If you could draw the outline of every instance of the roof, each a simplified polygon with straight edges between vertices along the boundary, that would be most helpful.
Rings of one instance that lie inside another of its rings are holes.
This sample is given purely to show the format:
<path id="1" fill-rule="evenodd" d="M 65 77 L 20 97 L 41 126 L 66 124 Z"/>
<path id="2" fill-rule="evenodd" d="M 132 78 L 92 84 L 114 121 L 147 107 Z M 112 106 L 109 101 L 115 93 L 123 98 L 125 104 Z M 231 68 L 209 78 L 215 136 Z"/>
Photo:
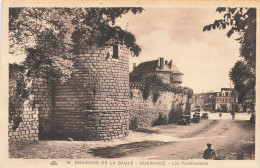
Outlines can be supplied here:
<path id="1" fill-rule="evenodd" d="M 152 60 L 154 61 L 149 61 L 140 63 L 133 71 L 137 71 L 148 72 L 155 71 L 158 66 L 159 60 Z"/>
<path id="2" fill-rule="evenodd" d="M 149 72 L 170 72 L 174 74 L 183 75 L 183 73 L 181 73 L 177 67 L 173 62 L 172 59 L 170 62 L 166 63 L 163 64 L 165 64 L 163 69 L 160 69 L 160 60 L 158 59 L 156 60 L 154 60 L 140 63 L 131 73 L 131 75 L 138 76 L 140 74 L 146 73 Z"/>
<path id="3" fill-rule="evenodd" d="M 232 89 L 230 88 L 221 88 L 221 92 L 224 91 L 230 91 Z"/>
<path id="4" fill-rule="evenodd" d="M 216 97 L 218 92 L 209 92 L 205 93 L 197 93 L 192 95 L 195 97 L 200 97 L 204 99 L 213 98 L 215 98 Z M 212 95 L 212 97 L 209 96 Z"/>

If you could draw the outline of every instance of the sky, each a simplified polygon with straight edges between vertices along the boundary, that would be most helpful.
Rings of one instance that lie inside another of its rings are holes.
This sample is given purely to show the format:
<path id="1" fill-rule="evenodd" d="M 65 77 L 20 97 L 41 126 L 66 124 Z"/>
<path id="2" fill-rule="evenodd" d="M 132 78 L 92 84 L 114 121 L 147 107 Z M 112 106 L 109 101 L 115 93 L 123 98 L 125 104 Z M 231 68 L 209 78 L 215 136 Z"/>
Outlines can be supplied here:
<path id="1" fill-rule="evenodd" d="M 135 15 L 131 14 L 127 14 L 117 20 L 116 24 L 129 31 L 135 35 L 138 44 L 141 46 L 142 50 L 141 54 L 137 57 L 131 57 L 130 59 L 129 70 L 132 71 L 133 63 L 137 63 L 137 65 L 141 62 L 158 59 L 158 58 L 163 57 L 167 60 L 172 60 L 177 66 L 180 71 L 184 74 L 182 86 L 186 86 L 192 88 L 195 93 L 214 91 L 220 91 L 221 88 L 226 87 L 230 87 L 229 72 L 236 62 L 240 59 L 239 54 L 239 43 L 234 39 L 238 38 L 238 35 L 234 35 L 229 38 L 226 35 L 228 29 L 224 30 L 217 29 L 205 32 L 202 31 L 204 26 L 213 23 L 215 19 L 221 19 L 223 14 L 215 12 L 216 8 L 197 8 L 147 8 L 140 14 Z"/>

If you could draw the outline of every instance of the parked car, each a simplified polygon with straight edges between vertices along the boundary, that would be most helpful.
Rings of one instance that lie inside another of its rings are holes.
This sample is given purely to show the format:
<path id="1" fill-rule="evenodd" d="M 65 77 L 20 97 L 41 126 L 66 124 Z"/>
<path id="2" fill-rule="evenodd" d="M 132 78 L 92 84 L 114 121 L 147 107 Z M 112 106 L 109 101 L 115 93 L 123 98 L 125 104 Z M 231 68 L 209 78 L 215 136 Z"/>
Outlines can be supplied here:
<path id="1" fill-rule="evenodd" d="M 200 108 L 198 107 L 193 110 L 195 112 L 200 112 Z"/>
<path id="2" fill-rule="evenodd" d="M 208 113 L 203 113 L 201 117 L 201 119 L 208 119 Z"/>
<path id="3" fill-rule="evenodd" d="M 191 121 L 197 123 L 200 121 L 200 114 L 196 113 L 195 114 L 194 112 L 193 117 Z"/>
<path id="4" fill-rule="evenodd" d="M 179 125 L 190 125 L 191 119 L 190 120 L 190 115 L 182 115 L 179 121 L 178 122 Z"/>
<path id="5" fill-rule="evenodd" d="M 195 112 L 194 114 L 198 115 L 200 120 L 200 117 L 201 119 L 200 112 Z"/>

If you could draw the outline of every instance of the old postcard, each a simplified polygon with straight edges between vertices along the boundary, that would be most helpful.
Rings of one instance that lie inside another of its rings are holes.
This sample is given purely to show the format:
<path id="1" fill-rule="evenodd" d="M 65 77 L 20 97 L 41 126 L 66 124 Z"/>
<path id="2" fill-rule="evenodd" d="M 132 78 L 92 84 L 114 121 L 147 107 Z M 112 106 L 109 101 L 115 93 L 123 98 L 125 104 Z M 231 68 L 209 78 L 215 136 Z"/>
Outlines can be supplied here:
<path id="1" fill-rule="evenodd" d="M 0 167 L 169 167 L 173 168 L 184 167 L 244 167 L 260 168 L 259 154 L 259 84 L 259 40 L 259 1 L 253 1 L 144 1 L 46 1 L 7 1 L 3 2 L 2 18 L 1 87 L 1 145 L 2 149 Z"/>

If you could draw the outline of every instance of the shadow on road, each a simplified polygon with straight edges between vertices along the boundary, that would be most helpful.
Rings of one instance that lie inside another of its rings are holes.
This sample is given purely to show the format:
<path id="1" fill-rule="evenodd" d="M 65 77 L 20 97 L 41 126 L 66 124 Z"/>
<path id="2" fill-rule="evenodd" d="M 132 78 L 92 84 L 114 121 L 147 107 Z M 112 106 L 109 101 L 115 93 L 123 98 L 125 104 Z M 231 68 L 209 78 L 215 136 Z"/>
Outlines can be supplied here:
<path id="1" fill-rule="evenodd" d="M 233 121 L 237 123 L 239 128 L 247 130 L 251 130 L 255 131 L 255 124 L 252 124 L 248 121 L 246 122 L 242 120 L 235 120 Z"/>
<path id="2" fill-rule="evenodd" d="M 150 134 L 159 134 L 159 130 L 152 130 L 144 128 L 139 128 L 132 131 L 139 132 Z"/>
<path id="3" fill-rule="evenodd" d="M 93 156 L 98 156 L 104 158 L 119 158 L 127 155 L 128 154 L 135 152 L 143 151 L 143 150 L 151 148 L 158 146 L 172 143 L 172 142 L 154 141 L 146 140 L 148 141 L 134 142 L 126 144 L 123 144 L 111 147 L 100 147 L 92 149 L 91 148 L 89 153 L 93 154 Z"/>

